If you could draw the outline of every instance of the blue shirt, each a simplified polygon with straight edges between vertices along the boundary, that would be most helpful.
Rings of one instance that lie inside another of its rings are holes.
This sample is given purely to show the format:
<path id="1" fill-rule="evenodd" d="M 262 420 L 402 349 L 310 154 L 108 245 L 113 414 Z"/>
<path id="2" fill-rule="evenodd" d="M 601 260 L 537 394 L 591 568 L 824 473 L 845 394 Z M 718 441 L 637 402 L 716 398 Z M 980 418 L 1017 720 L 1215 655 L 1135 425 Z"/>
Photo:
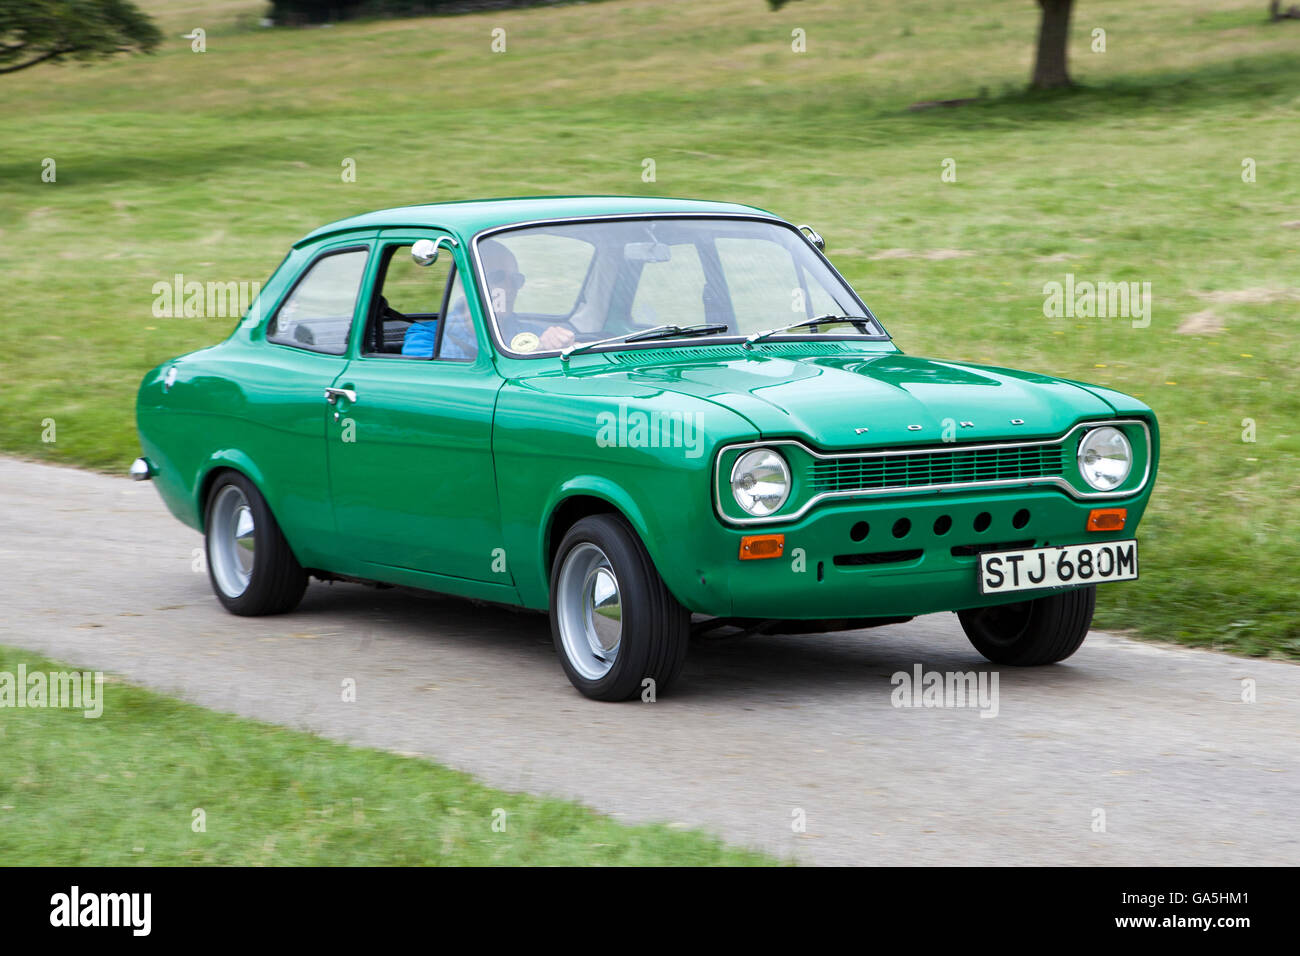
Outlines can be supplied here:
<path id="1" fill-rule="evenodd" d="M 477 340 L 460 280 L 458 275 L 454 282 L 447 315 L 448 326 L 444 338 L 439 358 L 456 359 L 473 359 L 477 353 Z M 411 323 L 405 332 L 401 354 L 410 357 L 432 358 L 437 341 L 438 320 Z"/>
<path id="2" fill-rule="evenodd" d="M 432 321 L 412 323 L 405 332 L 401 353 L 403 356 L 431 358 L 437 339 L 437 320 Z"/>
<path id="3" fill-rule="evenodd" d="M 405 332 L 401 354 L 408 357 L 432 358 L 437 341 L 438 320 L 412 323 Z M 472 355 L 454 335 L 449 334 L 444 338 L 440 358 L 457 359 L 473 358 Z M 453 316 L 449 333 L 456 327 Z M 472 326 L 468 331 L 472 334 Z"/>

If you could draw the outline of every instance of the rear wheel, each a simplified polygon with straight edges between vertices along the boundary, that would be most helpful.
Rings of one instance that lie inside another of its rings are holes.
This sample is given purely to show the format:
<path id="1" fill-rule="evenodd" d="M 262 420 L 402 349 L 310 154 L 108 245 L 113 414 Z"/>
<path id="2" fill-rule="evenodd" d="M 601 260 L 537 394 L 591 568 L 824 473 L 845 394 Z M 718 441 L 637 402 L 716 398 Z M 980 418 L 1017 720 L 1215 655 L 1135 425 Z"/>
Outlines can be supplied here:
<path id="1" fill-rule="evenodd" d="M 550 618 L 554 641 L 567 677 L 582 694 L 597 700 L 626 700 L 651 687 L 656 695 L 665 692 L 680 673 L 689 643 L 690 615 L 668 591 L 639 539 L 624 521 L 613 515 L 596 515 L 581 519 L 566 533 L 557 552 L 551 575 Z"/>
<path id="2" fill-rule="evenodd" d="M 1095 609 L 1095 585 L 1050 595 L 1027 601 L 959 612 L 959 620 L 972 645 L 991 662 L 1016 666 L 1030 666 L 1054 663 L 1066 659 L 1076 651 L 1086 637 Z"/>
<path id="3" fill-rule="evenodd" d="M 228 610 L 238 615 L 255 616 L 288 612 L 298 605 L 306 587 L 307 575 L 298 563 L 263 497 L 249 480 L 236 472 L 226 472 L 216 479 L 208 498 L 205 541 L 209 577 L 217 597 Z"/>

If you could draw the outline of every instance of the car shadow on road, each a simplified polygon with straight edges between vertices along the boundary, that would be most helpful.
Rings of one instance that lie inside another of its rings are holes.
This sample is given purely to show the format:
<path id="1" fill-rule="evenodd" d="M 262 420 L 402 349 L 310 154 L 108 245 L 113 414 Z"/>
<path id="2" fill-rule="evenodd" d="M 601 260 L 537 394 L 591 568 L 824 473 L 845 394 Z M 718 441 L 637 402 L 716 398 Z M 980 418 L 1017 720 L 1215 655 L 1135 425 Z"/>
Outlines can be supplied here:
<path id="1" fill-rule="evenodd" d="M 313 581 L 295 615 L 327 615 L 338 618 L 358 632 L 372 631 L 377 637 L 386 632 L 392 636 L 415 636 L 467 644 L 489 642 L 497 645 L 551 643 L 548 617 L 543 613 L 399 587 L 377 587 L 347 583 L 322 584 Z"/>
<path id="2" fill-rule="evenodd" d="M 673 694 L 676 699 L 717 693 L 789 696 L 802 695 L 859 697 L 867 686 L 883 690 L 882 700 L 887 704 L 889 691 L 895 686 L 894 675 L 902 673 L 914 678 L 918 665 L 922 672 L 973 674 L 996 673 L 1004 691 L 1027 685 L 1040 690 L 1076 691 L 1098 679 L 1087 668 L 1068 664 L 1045 668 L 1009 668 L 990 663 L 971 648 L 963 636 L 936 632 L 924 619 L 910 624 L 858 631 L 807 635 L 763 635 L 718 642 L 698 642 L 693 646 L 684 677 Z"/>
<path id="3" fill-rule="evenodd" d="M 1008 691 L 1018 686 L 1073 693 L 1103 679 L 1080 657 L 1059 666 L 1033 668 L 1000 667 L 985 660 L 969 645 L 950 615 L 935 615 L 904 624 L 856 631 L 806 635 L 759 635 L 693 640 L 684 671 L 668 700 L 698 702 L 720 697 L 787 698 L 792 696 L 859 697 L 868 687 L 881 688 L 886 706 L 895 673 L 912 674 L 918 665 L 925 671 L 969 673 L 998 672 L 1000 685 Z M 350 584 L 312 585 L 296 615 L 329 615 L 357 633 L 411 639 L 465 657 L 519 655 L 520 662 L 552 667 L 557 681 L 566 680 L 554 653 L 547 614 L 400 588 L 378 589 Z"/>

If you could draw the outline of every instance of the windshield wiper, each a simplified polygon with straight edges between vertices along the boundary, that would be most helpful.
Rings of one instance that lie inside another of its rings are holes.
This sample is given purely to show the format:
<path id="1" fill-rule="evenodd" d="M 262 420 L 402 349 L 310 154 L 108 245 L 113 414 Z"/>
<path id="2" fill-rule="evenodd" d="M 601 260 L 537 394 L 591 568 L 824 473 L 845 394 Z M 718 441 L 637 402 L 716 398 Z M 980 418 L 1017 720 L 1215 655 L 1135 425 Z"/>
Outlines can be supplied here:
<path id="1" fill-rule="evenodd" d="M 644 340 L 683 337 L 693 337 L 724 333 L 730 329 L 726 323 L 705 323 L 686 327 L 673 326 L 663 331 L 648 332 L 637 335 L 634 340 Z"/>
<path id="2" fill-rule="evenodd" d="M 870 334 L 865 326 L 873 320 L 865 316 L 855 317 L 829 314 L 825 314 L 785 326 L 758 332 L 747 337 L 743 345 L 746 349 L 752 349 L 753 345 L 779 333 L 828 324 L 841 324 L 846 323 L 853 324 L 863 334 Z"/>
<path id="3" fill-rule="evenodd" d="M 561 351 L 560 359 L 566 363 L 572 355 L 581 353 L 601 345 L 632 342 L 660 338 L 716 334 L 729 330 L 726 324 L 706 324 L 684 327 L 668 324 L 585 343 L 573 345 Z"/>

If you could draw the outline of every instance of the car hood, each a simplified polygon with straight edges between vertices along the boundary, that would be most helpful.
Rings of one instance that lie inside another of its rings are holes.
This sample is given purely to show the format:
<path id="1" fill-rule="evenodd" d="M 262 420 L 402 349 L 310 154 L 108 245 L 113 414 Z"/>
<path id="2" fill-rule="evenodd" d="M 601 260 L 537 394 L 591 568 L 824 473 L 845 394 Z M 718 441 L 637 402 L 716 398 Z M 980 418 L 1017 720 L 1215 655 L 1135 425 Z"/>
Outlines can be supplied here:
<path id="1" fill-rule="evenodd" d="M 728 407 L 748 419 L 763 437 L 804 436 L 822 448 L 838 448 L 1051 437 L 1061 434 L 1082 417 L 1112 415 L 1112 406 L 1079 385 L 1041 374 L 928 359 L 892 352 L 880 354 L 820 355 L 799 358 L 757 354 L 734 358 L 639 365 L 597 374 L 707 400 Z"/>

